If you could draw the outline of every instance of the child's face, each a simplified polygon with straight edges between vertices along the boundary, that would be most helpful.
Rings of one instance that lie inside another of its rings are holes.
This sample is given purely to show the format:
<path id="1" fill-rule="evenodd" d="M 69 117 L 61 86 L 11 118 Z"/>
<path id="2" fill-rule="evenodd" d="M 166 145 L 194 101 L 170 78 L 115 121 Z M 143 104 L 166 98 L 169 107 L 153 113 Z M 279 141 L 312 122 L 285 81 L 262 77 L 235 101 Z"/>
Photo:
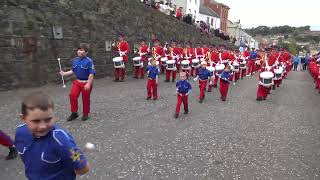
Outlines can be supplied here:
<path id="1" fill-rule="evenodd" d="M 36 137 L 41 137 L 47 135 L 50 131 L 55 123 L 56 120 L 53 114 L 53 109 L 51 108 L 45 111 L 41 111 L 43 110 L 36 108 L 32 110 L 27 110 L 27 114 L 25 115 L 20 115 L 23 122 L 24 121 L 25 122 L 30 132 Z"/>
<path id="2" fill-rule="evenodd" d="M 181 80 L 186 80 L 187 78 L 186 74 L 181 74 L 180 77 Z"/>
<path id="3" fill-rule="evenodd" d="M 78 49 L 77 53 L 78 57 L 82 57 L 86 56 L 87 52 L 86 53 L 84 49 Z"/>
<path id="4" fill-rule="evenodd" d="M 152 60 L 151 63 L 152 66 L 156 66 L 156 60 Z"/>
<path id="5" fill-rule="evenodd" d="M 202 64 L 201 67 L 202 68 L 204 69 L 208 66 L 206 64 Z"/>

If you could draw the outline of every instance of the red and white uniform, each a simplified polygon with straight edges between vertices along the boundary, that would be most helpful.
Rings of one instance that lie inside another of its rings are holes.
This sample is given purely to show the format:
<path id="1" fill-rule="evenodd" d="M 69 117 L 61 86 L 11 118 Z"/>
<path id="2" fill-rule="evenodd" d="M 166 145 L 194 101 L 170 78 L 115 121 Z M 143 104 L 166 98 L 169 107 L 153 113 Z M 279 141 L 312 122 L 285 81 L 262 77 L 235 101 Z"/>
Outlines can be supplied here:
<path id="1" fill-rule="evenodd" d="M 135 66 L 135 77 L 138 78 L 139 76 L 139 74 L 141 74 L 141 78 L 144 78 L 144 66 L 147 62 L 147 57 L 146 55 L 148 54 L 149 46 L 145 45 L 141 45 L 139 48 L 138 52 L 136 54 L 141 57 L 141 62 L 142 60 L 143 64 L 142 66 Z"/>
<path id="2" fill-rule="evenodd" d="M 114 47 L 114 49 L 119 55 L 119 56 L 123 57 L 123 60 L 125 64 L 128 62 L 128 55 L 130 51 L 129 45 L 127 41 L 123 40 L 123 41 L 117 43 L 117 46 Z M 125 66 L 124 68 L 115 68 L 116 80 L 119 80 L 120 73 L 121 71 L 121 79 L 124 80 L 125 76 L 126 68 L 125 70 Z"/>

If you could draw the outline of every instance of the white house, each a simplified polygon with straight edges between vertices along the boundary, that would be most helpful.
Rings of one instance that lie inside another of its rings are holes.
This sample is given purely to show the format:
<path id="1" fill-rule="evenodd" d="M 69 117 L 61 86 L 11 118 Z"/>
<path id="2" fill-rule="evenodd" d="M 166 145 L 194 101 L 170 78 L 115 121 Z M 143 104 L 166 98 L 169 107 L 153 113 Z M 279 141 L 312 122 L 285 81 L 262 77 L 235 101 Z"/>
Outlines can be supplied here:
<path id="1" fill-rule="evenodd" d="M 171 0 L 171 3 L 177 6 L 178 7 L 182 7 L 183 9 L 183 13 L 186 14 L 191 14 L 195 20 L 200 22 L 201 21 L 205 22 L 210 25 L 210 28 L 219 29 L 220 27 L 220 18 L 218 14 L 208 7 L 204 6 L 204 4 L 203 0 Z"/>
<path id="2" fill-rule="evenodd" d="M 208 7 L 204 6 L 203 3 L 201 3 L 199 8 L 199 12 L 197 18 L 196 16 L 196 21 L 202 21 L 206 23 L 208 24 L 206 25 L 210 25 L 210 29 L 220 29 L 220 23 L 221 23 L 219 15 L 213 11 L 213 10 Z"/>
<path id="3" fill-rule="evenodd" d="M 177 6 L 178 7 L 182 7 L 183 9 L 183 13 L 186 14 L 190 14 L 195 18 L 196 18 L 199 12 L 199 11 L 201 0 L 171 0 L 171 2 L 172 4 Z"/>

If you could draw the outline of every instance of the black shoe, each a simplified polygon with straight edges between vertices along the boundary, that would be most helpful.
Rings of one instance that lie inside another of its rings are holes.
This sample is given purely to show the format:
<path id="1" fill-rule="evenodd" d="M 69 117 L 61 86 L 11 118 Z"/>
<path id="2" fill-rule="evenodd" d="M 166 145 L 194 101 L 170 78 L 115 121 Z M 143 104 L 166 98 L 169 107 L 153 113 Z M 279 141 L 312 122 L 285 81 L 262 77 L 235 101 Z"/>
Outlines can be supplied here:
<path id="1" fill-rule="evenodd" d="M 261 97 L 257 97 L 256 100 L 258 101 L 262 101 L 262 98 Z"/>
<path id="2" fill-rule="evenodd" d="M 83 121 L 87 121 L 89 118 L 89 116 L 82 116 L 81 120 Z"/>
<path id="3" fill-rule="evenodd" d="M 147 97 L 146 100 L 150 100 L 151 98 L 152 97 Z"/>
<path id="4" fill-rule="evenodd" d="M 275 90 L 276 88 L 275 84 L 274 86 L 273 84 L 272 90 Z"/>
<path id="5" fill-rule="evenodd" d="M 216 88 L 217 88 L 217 84 L 214 84 L 213 87 Z"/>
<path id="6" fill-rule="evenodd" d="M 158 98 L 156 97 L 154 97 L 153 100 L 158 100 Z"/>
<path id="7" fill-rule="evenodd" d="M 169 82 L 171 80 L 164 80 L 164 82 Z"/>
<path id="8" fill-rule="evenodd" d="M 139 78 L 134 76 L 133 78 L 137 79 Z"/>
<path id="9" fill-rule="evenodd" d="M 8 149 L 10 149 L 9 153 L 6 157 L 5 159 L 8 160 L 15 159 L 17 156 L 17 151 L 15 147 L 11 147 Z"/>
<path id="10" fill-rule="evenodd" d="M 184 112 L 184 114 L 188 114 L 188 110 Z"/>
<path id="11" fill-rule="evenodd" d="M 203 99 L 201 99 L 200 98 L 199 103 L 203 103 Z"/>
<path id="12" fill-rule="evenodd" d="M 175 79 L 172 79 L 172 82 L 175 82 Z"/>
<path id="13" fill-rule="evenodd" d="M 121 79 L 120 82 L 123 82 L 124 80 L 125 79 Z"/>
<path id="14" fill-rule="evenodd" d="M 67 121 L 71 121 L 74 120 L 79 117 L 78 113 L 71 113 L 71 114 L 67 119 Z"/>
<path id="15" fill-rule="evenodd" d="M 175 120 L 176 119 L 180 116 L 176 113 L 175 115 L 174 115 Z"/>
<path id="16" fill-rule="evenodd" d="M 114 79 L 116 80 L 112 80 L 115 82 L 119 82 L 119 79 Z"/>

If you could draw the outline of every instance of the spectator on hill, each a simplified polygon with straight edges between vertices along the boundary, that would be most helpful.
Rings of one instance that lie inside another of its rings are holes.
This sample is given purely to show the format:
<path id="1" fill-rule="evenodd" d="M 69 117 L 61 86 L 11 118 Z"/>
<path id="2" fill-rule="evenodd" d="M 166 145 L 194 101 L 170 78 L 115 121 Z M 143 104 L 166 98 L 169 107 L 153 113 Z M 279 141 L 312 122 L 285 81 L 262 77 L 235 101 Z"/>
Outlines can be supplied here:
<path id="1" fill-rule="evenodd" d="M 182 13 L 182 7 L 178 7 L 180 8 L 176 9 L 175 16 L 178 20 L 181 20 L 183 14 Z"/>

